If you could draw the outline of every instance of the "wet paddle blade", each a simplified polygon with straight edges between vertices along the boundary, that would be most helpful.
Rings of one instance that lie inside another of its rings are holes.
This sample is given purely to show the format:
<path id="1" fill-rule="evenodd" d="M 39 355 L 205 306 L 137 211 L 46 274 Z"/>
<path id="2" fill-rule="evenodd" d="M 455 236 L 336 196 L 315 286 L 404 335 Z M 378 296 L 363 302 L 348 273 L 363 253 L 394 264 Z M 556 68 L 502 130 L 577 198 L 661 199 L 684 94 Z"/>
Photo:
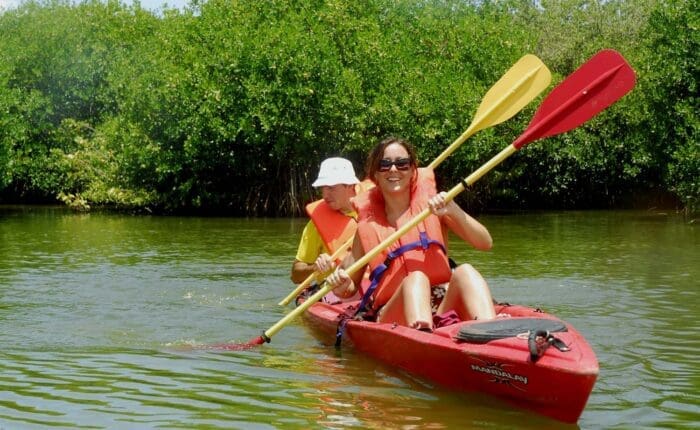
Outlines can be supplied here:
<path id="1" fill-rule="evenodd" d="M 208 350 L 226 350 L 230 351 L 245 350 L 251 349 L 259 345 L 261 345 L 266 342 L 263 336 L 258 336 L 245 343 L 224 343 L 209 345 L 205 348 Z"/>
<path id="2" fill-rule="evenodd" d="M 566 132 L 584 123 L 628 93 L 635 85 L 636 80 L 634 71 L 620 54 L 613 50 L 603 50 L 595 55 L 564 80 L 547 96 L 535 114 L 527 129 L 513 144 L 518 149 L 535 140 Z"/>

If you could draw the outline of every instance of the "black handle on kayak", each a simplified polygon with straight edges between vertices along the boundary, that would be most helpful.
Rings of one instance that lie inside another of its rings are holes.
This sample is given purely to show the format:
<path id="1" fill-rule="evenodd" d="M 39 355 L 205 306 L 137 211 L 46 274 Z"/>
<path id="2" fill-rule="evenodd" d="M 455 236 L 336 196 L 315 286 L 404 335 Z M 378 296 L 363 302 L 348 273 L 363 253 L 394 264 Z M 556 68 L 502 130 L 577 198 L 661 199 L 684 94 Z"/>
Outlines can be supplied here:
<path id="1" fill-rule="evenodd" d="M 559 351 L 564 352 L 570 351 L 570 349 L 564 342 L 553 335 L 547 330 L 534 330 L 530 332 L 528 339 L 528 345 L 530 353 L 530 360 L 534 363 L 541 357 L 542 357 L 549 346 L 554 345 Z"/>

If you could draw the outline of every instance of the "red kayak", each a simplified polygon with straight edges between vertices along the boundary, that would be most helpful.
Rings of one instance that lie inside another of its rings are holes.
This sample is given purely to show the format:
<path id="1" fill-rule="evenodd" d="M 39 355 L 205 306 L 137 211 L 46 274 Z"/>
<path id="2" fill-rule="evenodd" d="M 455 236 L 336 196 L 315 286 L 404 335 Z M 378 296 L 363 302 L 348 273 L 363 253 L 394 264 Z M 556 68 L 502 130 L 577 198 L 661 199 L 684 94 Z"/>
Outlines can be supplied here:
<path id="1" fill-rule="evenodd" d="M 498 304 L 495 311 L 511 316 L 491 321 L 462 321 L 438 328 L 431 333 L 392 324 L 348 319 L 342 337 L 342 343 L 352 345 L 358 350 L 391 365 L 450 389 L 486 393 L 507 401 L 519 407 L 568 423 L 575 423 L 582 413 L 596 380 L 599 370 L 597 358 L 587 341 L 569 324 L 539 310 L 517 305 Z M 315 303 L 306 312 L 304 316 L 325 333 L 335 336 L 340 321 L 353 313 L 357 302 L 333 304 Z"/>

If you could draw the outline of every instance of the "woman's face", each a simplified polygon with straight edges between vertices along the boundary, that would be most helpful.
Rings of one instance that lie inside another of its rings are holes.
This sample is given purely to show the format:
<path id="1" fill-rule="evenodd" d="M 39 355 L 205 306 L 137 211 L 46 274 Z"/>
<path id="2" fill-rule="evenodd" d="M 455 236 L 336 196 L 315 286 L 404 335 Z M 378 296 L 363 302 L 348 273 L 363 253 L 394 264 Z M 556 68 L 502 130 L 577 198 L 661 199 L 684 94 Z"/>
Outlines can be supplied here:
<path id="1" fill-rule="evenodd" d="M 375 181 L 384 194 L 389 194 L 405 192 L 410 190 L 410 182 L 414 172 L 414 166 L 409 154 L 405 147 L 397 143 L 392 143 L 385 148 L 379 169 L 374 176 Z"/>

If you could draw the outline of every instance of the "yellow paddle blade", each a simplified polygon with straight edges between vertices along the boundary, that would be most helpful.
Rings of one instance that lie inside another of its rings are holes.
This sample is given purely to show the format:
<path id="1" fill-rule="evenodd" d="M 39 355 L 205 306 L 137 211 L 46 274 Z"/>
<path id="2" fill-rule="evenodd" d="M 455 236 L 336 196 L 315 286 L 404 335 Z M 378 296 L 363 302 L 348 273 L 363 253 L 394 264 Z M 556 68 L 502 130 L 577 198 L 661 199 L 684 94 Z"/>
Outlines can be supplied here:
<path id="1" fill-rule="evenodd" d="M 484 97 L 469 128 L 427 167 L 434 169 L 462 144 L 465 140 L 478 131 L 501 123 L 512 117 L 531 101 L 551 83 L 551 74 L 549 70 L 539 58 L 531 54 L 527 54 L 514 64 L 488 92 Z"/>
<path id="2" fill-rule="evenodd" d="M 543 62 L 536 56 L 529 54 L 524 56 L 515 64 L 509 70 L 485 95 L 482 102 L 477 110 L 473 124 L 475 124 L 475 131 L 504 122 L 514 116 L 540 93 L 551 84 L 551 73 Z"/>

